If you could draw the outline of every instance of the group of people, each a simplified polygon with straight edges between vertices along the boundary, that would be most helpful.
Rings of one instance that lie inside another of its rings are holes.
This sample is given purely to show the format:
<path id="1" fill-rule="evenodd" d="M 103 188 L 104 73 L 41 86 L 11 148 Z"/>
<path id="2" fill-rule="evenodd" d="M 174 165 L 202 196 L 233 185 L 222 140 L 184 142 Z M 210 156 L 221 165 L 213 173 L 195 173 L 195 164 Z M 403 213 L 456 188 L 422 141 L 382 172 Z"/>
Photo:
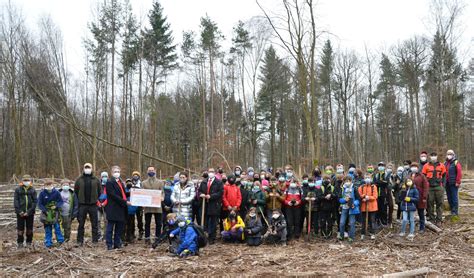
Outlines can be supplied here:
<path id="1" fill-rule="evenodd" d="M 32 243 L 34 218 L 36 206 L 41 210 L 40 221 L 44 224 L 46 248 L 53 246 L 52 235 L 54 231 L 58 245 L 70 239 L 71 224 L 74 219 L 78 219 L 77 246 L 82 246 L 84 241 L 84 227 L 88 214 L 92 228 L 92 242 L 97 243 L 105 237 L 107 249 L 117 249 L 136 240 L 136 227 L 138 231 L 138 238 L 155 247 L 165 241 L 169 242 L 171 252 L 182 257 L 198 254 L 200 247 L 215 243 L 218 233 L 223 242 L 244 243 L 255 247 L 263 243 L 285 245 L 289 241 L 298 239 L 303 235 L 328 239 L 333 237 L 333 225 L 337 224 L 336 237 L 340 240 L 355 241 L 356 223 L 360 223 L 361 240 L 368 236 L 374 240 L 377 229 L 392 227 L 395 203 L 397 207 L 396 219 L 401 221 L 400 237 L 404 237 L 409 224 L 408 240 L 415 238 L 415 213 L 419 218 L 419 230 L 422 234 L 425 229 L 425 210 L 430 221 L 440 225 L 442 221 L 442 209 L 445 190 L 449 203 L 452 217 L 458 217 L 458 190 L 461 183 L 462 169 L 453 150 L 448 150 L 443 164 L 436 153 L 421 152 L 419 162 L 404 161 L 400 167 L 380 162 L 377 166 L 367 165 L 365 171 L 352 164 L 346 169 L 343 165 L 316 167 L 313 172 L 297 178 L 291 165 L 276 169 L 257 172 L 250 166 L 244 171 L 242 167 L 235 166 L 232 173 L 226 174 L 222 168 L 210 168 L 201 175 L 188 176 L 185 172 L 178 173 L 173 177 L 165 180 L 157 179 L 155 167 L 149 165 L 143 182 L 140 172 L 134 171 L 131 177 L 123 180 L 120 166 L 113 166 L 110 173 L 102 172 L 99 177 L 94 176 L 91 163 L 85 163 L 82 175 L 76 181 L 62 180 L 59 187 L 53 180 L 46 180 L 38 198 L 29 175 L 24 175 L 20 184 L 15 191 L 14 203 L 17 216 L 18 246 L 23 246 L 25 229 L 27 246 Z M 134 188 L 162 190 L 162 207 L 136 207 L 130 203 L 130 192 Z M 151 234 L 151 222 L 154 217 L 155 225 L 154 238 Z"/>

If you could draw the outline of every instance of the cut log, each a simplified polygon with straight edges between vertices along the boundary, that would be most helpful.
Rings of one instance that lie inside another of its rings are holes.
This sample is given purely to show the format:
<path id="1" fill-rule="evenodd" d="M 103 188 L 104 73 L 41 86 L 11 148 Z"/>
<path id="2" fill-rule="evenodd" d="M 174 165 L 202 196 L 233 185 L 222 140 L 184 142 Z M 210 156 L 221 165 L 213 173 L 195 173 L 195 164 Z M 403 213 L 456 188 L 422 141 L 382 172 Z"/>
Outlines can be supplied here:
<path id="1" fill-rule="evenodd" d="M 425 226 L 429 229 L 437 233 L 443 232 L 442 231 L 442 229 L 437 226 L 429 221 L 425 221 Z"/>
<path id="2" fill-rule="evenodd" d="M 388 274 L 385 274 L 381 277 L 385 278 L 390 277 L 412 277 L 416 276 L 429 274 L 431 271 L 431 269 L 427 267 L 424 267 L 422 268 L 411 270 L 400 272 Z"/>

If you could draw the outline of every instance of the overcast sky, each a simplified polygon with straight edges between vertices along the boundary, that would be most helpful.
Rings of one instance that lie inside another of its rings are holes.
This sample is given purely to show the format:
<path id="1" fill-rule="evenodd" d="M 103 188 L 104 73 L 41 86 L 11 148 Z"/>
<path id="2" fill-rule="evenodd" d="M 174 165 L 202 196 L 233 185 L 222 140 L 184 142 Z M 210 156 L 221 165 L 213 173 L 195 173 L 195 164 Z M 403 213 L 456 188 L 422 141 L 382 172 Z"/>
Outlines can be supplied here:
<path id="1" fill-rule="evenodd" d="M 429 0 L 318 0 L 316 7 L 319 27 L 332 33 L 334 44 L 346 48 L 352 48 L 362 53 L 365 44 L 378 53 L 386 50 L 394 44 L 415 35 L 432 35 L 433 29 L 429 14 Z M 99 0 L 10 0 L 20 8 L 27 21 L 28 26 L 35 28 L 38 18 L 45 14 L 50 16 L 63 32 L 70 71 L 76 74 L 82 72 L 84 52 L 82 42 L 83 38 L 88 34 L 87 23 L 93 19 L 93 12 Z M 254 0 L 162 0 L 161 3 L 172 27 L 176 43 L 179 43 L 184 30 L 199 30 L 199 19 L 207 13 L 218 25 L 228 40 L 231 36 L 233 27 L 238 20 L 246 20 L 254 16 L 262 15 Z M 461 33 L 460 58 L 464 64 L 473 56 L 474 34 L 474 1 L 467 1 L 461 20 Z M 130 0 L 135 14 L 146 23 L 146 16 L 152 5 L 153 0 Z M 278 0 L 261 0 L 264 6 L 270 9 Z M 0 0 L 4 5 L 9 0 Z"/>

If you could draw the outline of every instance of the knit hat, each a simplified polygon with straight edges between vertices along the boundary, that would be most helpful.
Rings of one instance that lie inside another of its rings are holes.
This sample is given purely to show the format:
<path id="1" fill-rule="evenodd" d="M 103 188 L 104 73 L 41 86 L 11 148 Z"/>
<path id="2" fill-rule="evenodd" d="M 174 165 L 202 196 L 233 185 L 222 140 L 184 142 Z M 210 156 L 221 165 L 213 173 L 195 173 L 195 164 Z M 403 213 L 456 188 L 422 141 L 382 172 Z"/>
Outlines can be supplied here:
<path id="1" fill-rule="evenodd" d="M 92 168 L 92 164 L 90 163 L 85 163 L 83 168 Z"/>
<path id="2" fill-rule="evenodd" d="M 422 151 L 420 154 L 420 155 L 425 154 L 423 155 L 428 155 L 427 151 Z"/>
<path id="3" fill-rule="evenodd" d="M 247 172 L 255 172 L 253 167 L 248 167 Z"/>
<path id="4" fill-rule="evenodd" d="M 352 164 L 349 164 L 349 169 L 352 168 L 356 168 L 356 165 L 354 163 L 350 163 Z"/>
<path id="5" fill-rule="evenodd" d="M 240 169 L 238 170 L 242 171 L 242 167 L 240 165 L 236 165 L 234 168 L 234 172 L 236 169 Z"/>
<path id="6" fill-rule="evenodd" d="M 455 155 L 454 151 L 450 149 L 450 150 L 447 151 L 447 154 L 450 154 Z"/>
<path id="7" fill-rule="evenodd" d="M 108 178 L 108 173 L 104 171 L 104 172 L 101 173 L 101 178 L 106 177 Z"/>
<path id="8" fill-rule="evenodd" d="M 32 179 L 30 175 L 27 174 L 23 175 L 22 180 L 22 181 L 31 180 Z"/>
<path id="9" fill-rule="evenodd" d="M 378 163 L 378 166 L 385 166 L 385 163 L 382 161 Z"/>
<path id="10" fill-rule="evenodd" d="M 140 173 L 137 171 L 133 171 L 132 176 L 138 175 L 137 176 L 141 177 Z"/>

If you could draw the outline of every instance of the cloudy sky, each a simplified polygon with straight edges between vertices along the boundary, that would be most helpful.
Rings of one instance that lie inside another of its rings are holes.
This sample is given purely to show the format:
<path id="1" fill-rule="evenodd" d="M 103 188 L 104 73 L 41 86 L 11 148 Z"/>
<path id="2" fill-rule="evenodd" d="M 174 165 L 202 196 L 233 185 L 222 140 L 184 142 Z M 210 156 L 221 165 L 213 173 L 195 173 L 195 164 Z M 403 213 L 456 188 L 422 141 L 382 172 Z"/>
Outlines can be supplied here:
<path id="1" fill-rule="evenodd" d="M 378 53 L 388 50 L 391 45 L 415 35 L 427 35 L 433 33 L 433 26 L 430 14 L 430 0 L 318 0 L 316 6 L 319 28 L 330 32 L 334 43 L 344 48 L 352 48 L 362 53 L 365 44 Z M 93 19 L 98 0 L 10 0 L 19 7 L 29 27 L 35 28 L 38 18 L 45 15 L 50 15 L 63 32 L 70 72 L 81 73 L 83 66 L 82 62 L 84 54 L 82 43 L 83 38 L 88 34 L 87 23 Z M 228 40 L 232 33 L 232 29 L 238 20 L 245 20 L 262 14 L 254 0 L 161 0 L 162 5 L 172 27 L 177 44 L 184 30 L 198 30 L 200 17 L 207 13 L 218 25 Z M 459 49 L 460 60 L 464 63 L 474 56 L 474 24 L 468 20 L 474 18 L 474 1 L 466 1 L 459 31 L 461 33 Z M 130 0 L 135 13 L 142 22 L 146 23 L 146 16 L 152 5 L 153 0 Z M 280 1 L 274 0 L 260 0 L 265 8 L 272 9 Z M 8 0 L 0 0 L 3 6 Z"/>

